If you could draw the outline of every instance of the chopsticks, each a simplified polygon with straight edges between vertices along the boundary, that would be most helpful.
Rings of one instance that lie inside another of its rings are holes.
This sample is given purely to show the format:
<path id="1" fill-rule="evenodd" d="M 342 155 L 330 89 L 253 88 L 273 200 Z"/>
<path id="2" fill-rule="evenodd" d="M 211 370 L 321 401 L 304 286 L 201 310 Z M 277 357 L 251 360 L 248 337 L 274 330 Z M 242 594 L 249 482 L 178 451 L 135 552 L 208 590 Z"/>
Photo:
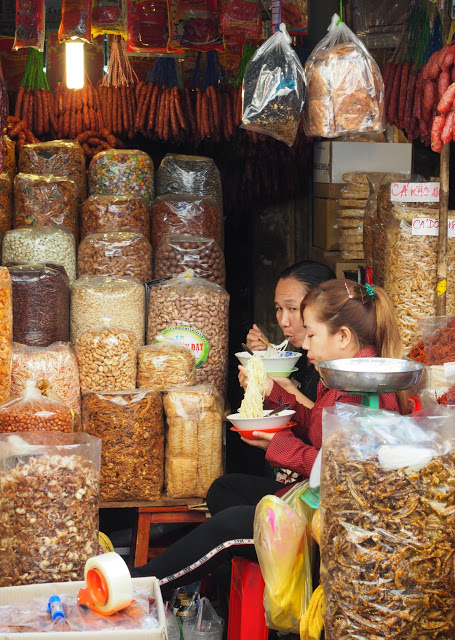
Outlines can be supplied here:
<path id="1" fill-rule="evenodd" d="M 267 346 L 275 350 L 276 350 L 275 346 L 271 344 L 268 340 L 260 336 L 257 336 L 259 340 L 265 344 Z"/>

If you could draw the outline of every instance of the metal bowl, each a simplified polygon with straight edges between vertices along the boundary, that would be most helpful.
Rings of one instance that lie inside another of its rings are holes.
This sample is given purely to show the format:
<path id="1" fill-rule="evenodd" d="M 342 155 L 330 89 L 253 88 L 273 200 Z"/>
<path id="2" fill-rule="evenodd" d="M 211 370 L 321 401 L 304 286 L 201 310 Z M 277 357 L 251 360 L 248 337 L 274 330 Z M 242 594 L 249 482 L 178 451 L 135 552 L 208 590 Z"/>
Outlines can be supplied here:
<path id="1" fill-rule="evenodd" d="M 318 368 L 322 382 L 329 388 L 353 392 L 383 394 L 411 388 L 419 382 L 424 370 L 425 366 L 421 363 L 406 359 L 378 358 L 352 358 L 326 361 L 319 363 Z"/>

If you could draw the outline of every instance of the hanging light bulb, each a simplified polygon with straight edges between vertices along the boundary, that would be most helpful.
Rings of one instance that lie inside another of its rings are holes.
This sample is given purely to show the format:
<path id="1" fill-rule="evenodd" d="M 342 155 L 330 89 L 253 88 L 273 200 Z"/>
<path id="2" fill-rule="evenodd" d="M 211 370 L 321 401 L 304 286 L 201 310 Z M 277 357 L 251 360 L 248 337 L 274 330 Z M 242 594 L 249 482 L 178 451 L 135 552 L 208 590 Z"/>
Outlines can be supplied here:
<path id="1" fill-rule="evenodd" d="M 84 42 L 70 40 L 65 42 L 66 52 L 66 84 L 69 89 L 81 89 L 84 85 Z"/>

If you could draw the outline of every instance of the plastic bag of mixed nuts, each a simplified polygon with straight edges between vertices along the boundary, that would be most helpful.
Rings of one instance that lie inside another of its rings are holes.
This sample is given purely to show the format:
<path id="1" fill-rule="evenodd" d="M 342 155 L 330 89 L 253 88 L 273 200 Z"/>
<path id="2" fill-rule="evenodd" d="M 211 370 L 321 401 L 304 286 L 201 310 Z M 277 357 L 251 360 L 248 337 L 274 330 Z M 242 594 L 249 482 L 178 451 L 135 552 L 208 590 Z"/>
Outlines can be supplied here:
<path id="1" fill-rule="evenodd" d="M 81 240 L 90 233 L 99 232 L 128 230 L 142 233 L 148 240 L 150 237 L 150 214 L 148 204 L 142 196 L 132 194 L 120 195 L 104 195 L 96 193 L 92 195 L 81 205 Z"/>
<path id="2" fill-rule="evenodd" d="M 321 489 L 321 581 L 326 599 L 325 631 L 327 640 L 351 640 L 370 637 L 394 639 L 428 637 L 429 630 L 436 630 L 439 638 L 455 638 L 455 610 L 450 595 L 455 592 L 454 556 L 455 552 L 455 442 L 453 432 L 453 410 L 437 406 L 426 415 L 399 416 L 395 413 L 342 403 L 323 411 L 323 443 Z"/>
<path id="3" fill-rule="evenodd" d="M 30 432 L 28 433 L 0 434 L 0 512 L 2 516 L 1 524 L 0 567 L 0 587 L 49 582 L 62 582 L 83 580 L 85 564 L 88 558 L 97 554 L 98 542 L 98 517 L 101 440 L 84 433 Z"/>
<path id="4" fill-rule="evenodd" d="M 224 255 L 218 245 L 212 238 L 200 237 L 189 235 L 165 234 L 154 256 L 154 279 L 177 275 L 186 269 L 192 269 L 196 277 L 204 278 L 221 286 L 225 287 L 225 264 Z"/>
<path id="5" fill-rule="evenodd" d="M 168 339 L 176 340 L 191 348 L 196 358 L 197 383 L 213 383 L 221 395 L 225 393 L 226 385 L 228 350 L 229 295 L 222 287 L 202 278 L 196 278 L 190 270 L 168 281 L 152 284 L 149 292 L 147 344 Z"/>

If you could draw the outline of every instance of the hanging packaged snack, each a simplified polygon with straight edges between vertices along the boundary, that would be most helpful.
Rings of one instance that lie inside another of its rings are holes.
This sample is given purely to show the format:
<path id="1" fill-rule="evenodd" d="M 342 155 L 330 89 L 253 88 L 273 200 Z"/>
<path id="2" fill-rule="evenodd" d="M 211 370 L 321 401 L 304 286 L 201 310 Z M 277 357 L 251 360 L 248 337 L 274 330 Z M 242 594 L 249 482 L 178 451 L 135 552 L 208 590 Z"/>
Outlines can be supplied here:
<path id="1" fill-rule="evenodd" d="M 213 50 L 224 51 L 225 47 L 224 39 L 220 32 L 218 5 L 216 0 L 167 0 L 168 5 L 169 29 L 168 51 L 177 51 L 181 49 L 191 49 L 201 51 L 208 51 Z"/>
<path id="2" fill-rule="evenodd" d="M 260 38 L 262 34 L 262 9 L 259 0 L 224 0 L 222 7 L 220 23 L 220 32 L 225 36 L 237 36 L 241 35 L 245 37 L 256 38 Z"/>
<path id="3" fill-rule="evenodd" d="M 86 560 L 98 554 L 98 518 L 101 441 L 85 433 L 24 432 L 19 435 L 0 434 L 0 473 L 2 488 L 0 495 L 0 511 L 2 515 L 2 544 L 0 548 L 0 587 L 31 584 L 83 580 Z"/>
<path id="4" fill-rule="evenodd" d="M 46 397 L 62 402 L 78 415 L 81 415 L 79 374 L 77 360 L 74 352 L 68 344 L 56 342 L 48 347 L 31 347 L 17 343 L 13 343 L 11 386 L 11 394 L 16 397 L 24 391 L 27 381 L 31 379 L 36 381 L 36 385 Z"/>
<path id="5" fill-rule="evenodd" d="M 309 24 L 308 13 L 308 0 L 272 0 L 272 27 L 278 27 L 280 22 L 284 22 L 289 34 L 293 36 L 303 36 L 308 35 L 308 28 Z M 275 16 L 279 17 L 275 21 Z"/>
<path id="6" fill-rule="evenodd" d="M 149 52 L 164 53 L 167 51 L 168 34 L 168 10 L 166 0 L 153 0 L 152 2 L 145 0 L 129 0 L 128 5 L 127 28 L 127 51 L 143 53 Z"/>
<path id="7" fill-rule="evenodd" d="M 290 45 L 291 39 L 286 30 L 285 24 L 281 24 L 278 31 L 273 34 L 255 53 L 246 67 L 243 83 L 243 101 L 242 128 L 271 136 L 292 146 L 296 138 L 305 97 L 305 78 L 303 68 L 297 55 Z"/>
<path id="8" fill-rule="evenodd" d="M 12 282 L 13 306 L 13 336 L 14 342 L 29 346 L 46 347 L 55 342 L 62 341 L 66 343 L 69 339 L 69 310 L 70 294 L 69 281 L 64 269 L 53 268 L 42 264 L 29 264 L 25 265 L 8 266 Z"/>
<path id="9" fill-rule="evenodd" d="M 112 34 L 126 37 L 126 8 L 127 0 L 93 0 L 91 18 L 91 29 L 92 37 L 95 38 L 102 34 Z"/>
<path id="10" fill-rule="evenodd" d="M 221 286 L 225 287 L 225 262 L 223 253 L 217 244 L 212 238 L 200 237 L 189 235 L 165 234 L 162 239 L 154 256 L 154 279 L 169 277 L 174 277 L 188 269 L 192 269 L 195 277 L 204 278 Z"/>
<path id="11" fill-rule="evenodd" d="M 41 52 L 44 50 L 45 32 L 45 0 L 30 0 L 26 3 L 21 0 L 16 0 L 16 23 L 15 36 L 13 46 L 14 50 L 31 47 Z"/>
<path id="12" fill-rule="evenodd" d="M 138 350 L 138 370 L 137 387 L 142 388 L 148 388 L 160 391 L 173 387 L 190 386 L 196 384 L 196 370 L 195 357 L 191 349 L 180 344 L 176 341 L 168 340 L 164 342 L 145 346 Z"/>
<path id="13" fill-rule="evenodd" d="M 147 344 L 166 339 L 177 340 L 193 350 L 196 359 L 197 375 L 197 383 L 213 383 L 221 394 L 225 394 L 228 356 L 228 339 L 229 295 L 223 288 L 208 281 L 194 276 L 189 272 L 167 281 L 155 284 L 150 287 L 148 311 Z"/>
<path id="14" fill-rule="evenodd" d="M 307 136 L 319 136 L 331 138 L 347 133 L 379 133 L 385 130 L 384 96 L 384 86 L 381 74 L 378 66 L 363 44 L 345 24 L 339 21 L 339 17 L 335 14 L 332 19 L 328 34 L 322 39 L 310 55 L 305 66 L 305 72 L 307 84 L 307 95 L 304 113 L 304 128 Z"/>
<path id="15" fill-rule="evenodd" d="M 63 177 L 38 175 L 18 173 L 14 181 L 14 228 L 25 226 L 38 227 L 64 227 L 72 231 L 77 241 L 78 235 L 78 198 L 77 187 L 73 180 Z"/>
<path id="16" fill-rule="evenodd" d="M 173 498 L 194 497 L 204 497 L 213 481 L 222 474 L 222 442 L 223 400 L 212 385 L 200 385 L 193 387 L 185 387 L 172 390 L 164 394 L 163 401 L 167 424 L 166 433 L 165 483 L 168 496 Z"/>
<path id="17" fill-rule="evenodd" d="M 73 233 L 63 228 L 41 227 L 25 227 L 11 230 L 5 234 L 2 245 L 2 258 L 4 265 L 9 263 L 16 264 L 53 264 L 63 266 L 69 279 L 70 285 L 74 283 L 76 276 L 76 247 Z"/>
<path id="18" fill-rule="evenodd" d="M 151 208 L 154 197 L 154 168 L 152 159 L 148 154 L 142 151 L 133 149 L 112 149 L 97 154 L 90 163 L 89 172 L 89 193 L 116 195 L 134 194 L 142 196 Z"/>
<path id="19" fill-rule="evenodd" d="M 118 391 L 134 389 L 136 384 L 137 364 L 137 343 L 135 335 L 129 330 L 110 326 L 106 325 L 87 331 L 78 335 L 75 342 L 75 349 L 79 367 L 80 380 L 82 392 L 89 391 Z"/>
<path id="20" fill-rule="evenodd" d="M 83 395 L 83 431 L 101 439 L 102 443 L 100 499 L 105 501 L 154 500 L 160 498 L 164 477 L 164 422 L 161 395 L 155 391 L 134 389 L 122 392 L 95 393 L 89 392 Z"/>
<path id="21" fill-rule="evenodd" d="M 12 289 L 11 278 L 8 269 L 4 267 L 0 267 L 0 402 L 4 402 L 10 396 L 11 368 L 12 346 L 13 332 Z"/>
<path id="22" fill-rule="evenodd" d="M 145 282 L 151 280 L 152 274 L 152 249 L 149 241 L 141 233 L 126 231 L 109 231 L 111 232 L 89 234 L 80 244 L 78 255 L 78 275 L 130 276 Z"/>
<path id="23" fill-rule="evenodd" d="M 145 339 L 145 287 L 139 280 L 129 277 L 81 276 L 74 284 L 71 291 L 71 306 L 70 319 L 71 341 L 74 346 L 78 335 L 88 330 L 100 326 L 104 319 L 108 319 L 112 326 L 128 327 L 136 336 L 138 346 L 144 345 Z"/>
<path id="24" fill-rule="evenodd" d="M 454 548 L 453 531 L 453 506 L 455 502 L 455 480 L 454 447 L 451 411 L 440 407 L 425 416 L 423 412 L 404 417 L 391 412 L 338 403 L 323 411 L 323 436 L 321 490 L 321 582 L 326 600 L 325 632 L 327 640 L 353 640 L 362 637 L 391 638 L 421 638 L 428 634 L 428 628 L 435 629 L 440 638 L 453 638 L 455 634 L 455 620 L 453 604 L 446 594 L 452 594 L 455 587 L 455 575 L 452 569 Z M 422 601 L 429 593 L 430 597 L 422 609 Z"/>
<path id="25" fill-rule="evenodd" d="M 221 180 L 219 171 L 212 159 L 206 157 L 175 154 L 166 154 L 161 163 L 156 173 L 156 196 L 163 196 L 169 194 L 180 194 L 203 197 L 209 197 L 214 199 L 221 211 L 223 206 L 223 198 Z"/>
<path id="26" fill-rule="evenodd" d="M 12 185 L 10 177 L 7 173 L 2 173 L 0 176 L 0 232 L 4 234 L 11 229 L 12 221 Z"/>
<path id="27" fill-rule="evenodd" d="M 81 213 L 81 241 L 90 233 L 113 231 L 136 231 L 142 234 L 148 239 L 150 238 L 150 214 L 148 206 L 143 197 L 134 195 L 103 195 L 95 193 L 82 204 Z"/>
<path id="28" fill-rule="evenodd" d="M 74 181 L 77 186 L 79 201 L 81 202 L 86 199 L 86 166 L 84 153 L 82 147 L 78 142 L 63 140 L 56 140 L 43 143 L 29 144 L 23 146 L 19 156 L 18 171 L 27 174 L 63 176 Z"/>
<path id="29" fill-rule="evenodd" d="M 49 431 L 72 432 L 75 428 L 73 413 L 70 408 L 61 402 L 45 397 L 38 388 L 35 380 L 27 380 L 24 389 L 18 397 L 13 397 L 4 403 L 0 405 L 0 433 L 26 431 Z"/>
<path id="30" fill-rule="evenodd" d="M 82 40 L 90 44 L 92 43 L 91 26 L 92 0 L 62 0 L 61 5 L 62 14 L 61 21 L 58 31 L 58 40 L 62 42 L 73 39 Z"/>
<path id="31" fill-rule="evenodd" d="M 168 233 L 183 234 L 213 238 L 220 248 L 223 242 L 223 214 L 215 199 L 208 197 L 201 197 L 197 195 L 174 195 L 170 193 L 156 198 L 152 210 L 151 223 L 152 229 L 151 234 L 153 251 L 157 250 L 163 236 Z M 164 187 L 164 180 L 160 179 L 160 186 Z"/>

